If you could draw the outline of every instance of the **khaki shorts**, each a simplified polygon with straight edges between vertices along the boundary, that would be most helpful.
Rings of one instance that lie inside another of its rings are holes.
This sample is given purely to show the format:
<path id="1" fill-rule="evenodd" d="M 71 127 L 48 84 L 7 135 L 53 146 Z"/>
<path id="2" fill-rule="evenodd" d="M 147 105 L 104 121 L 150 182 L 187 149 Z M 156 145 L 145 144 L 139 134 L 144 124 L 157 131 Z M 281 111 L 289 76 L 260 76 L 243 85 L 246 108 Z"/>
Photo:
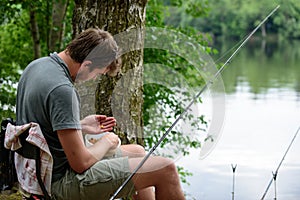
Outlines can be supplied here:
<path id="1" fill-rule="evenodd" d="M 96 163 L 88 170 L 81 174 L 76 174 L 74 171 L 70 170 L 67 171 L 64 177 L 52 184 L 52 199 L 57 200 L 108 200 L 130 175 L 131 173 L 129 169 L 128 157 L 122 157 L 120 148 L 118 152 L 112 157 L 104 159 Z M 134 191 L 134 186 L 131 180 L 119 193 L 118 198 L 123 197 L 129 197 L 133 195 Z"/>

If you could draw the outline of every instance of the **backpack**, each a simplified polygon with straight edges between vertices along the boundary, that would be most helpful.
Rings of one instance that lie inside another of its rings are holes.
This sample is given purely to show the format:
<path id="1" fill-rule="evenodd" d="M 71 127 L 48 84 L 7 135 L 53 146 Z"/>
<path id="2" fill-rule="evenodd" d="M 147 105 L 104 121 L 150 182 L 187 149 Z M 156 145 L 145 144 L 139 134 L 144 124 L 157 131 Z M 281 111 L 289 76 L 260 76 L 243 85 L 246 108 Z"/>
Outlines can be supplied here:
<path id="1" fill-rule="evenodd" d="M 14 125 L 16 124 L 14 120 L 10 118 L 7 119 L 3 120 L 2 119 L 1 125 L 0 144 L 0 192 L 7 190 L 13 190 L 13 186 L 18 182 L 15 168 L 14 159 L 14 152 L 4 147 L 4 143 L 6 128 L 8 123 L 10 123 Z"/>

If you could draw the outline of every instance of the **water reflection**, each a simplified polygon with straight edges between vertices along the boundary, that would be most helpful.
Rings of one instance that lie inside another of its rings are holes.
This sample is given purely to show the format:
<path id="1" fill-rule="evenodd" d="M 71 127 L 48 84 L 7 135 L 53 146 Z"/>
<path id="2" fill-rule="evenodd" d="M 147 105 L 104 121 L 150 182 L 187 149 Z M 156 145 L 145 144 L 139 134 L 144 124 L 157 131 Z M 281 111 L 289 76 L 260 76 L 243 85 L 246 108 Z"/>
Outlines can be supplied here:
<path id="1" fill-rule="evenodd" d="M 226 85 L 226 93 L 235 93 L 238 85 L 248 84 L 250 88 L 250 94 L 251 92 L 255 98 L 257 94 L 269 93 L 271 89 L 277 88 L 280 89 L 291 89 L 296 91 L 298 99 L 300 94 L 300 63 L 299 65 L 300 57 L 300 41 L 287 41 L 279 43 L 273 43 L 261 44 L 260 42 L 252 41 L 245 48 L 241 50 L 228 67 L 230 70 L 224 72 L 222 77 Z M 233 43 L 227 43 L 220 49 L 220 54 L 224 55 L 229 47 L 227 47 Z"/>
<path id="2" fill-rule="evenodd" d="M 183 158 L 176 164 L 187 167 L 194 175 L 188 179 L 191 185 L 184 185 L 185 191 L 190 194 L 189 198 L 209 200 L 232 199 L 232 173 L 231 164 L 237 164 L 236 175 L 236 184 L 235 199 L 251 200 L 261 198 L 275 170 L 295 133 L 300 124 L 300 54 L 299 41 L 289 41 L 278 43 L 262 43 L 251 40 L 237 55 L 223 73 L 223 79 L 226 91 L 226 118 L 222 136 L 215 150 L 204 160 L 199 159 L 199 150 L 194 150 L 189 157 Z M 280 169 L 277 178 L 277 199 L 292 200 L 300 199 L 300 162 L 299 158 L 300 150 L 300 137 L 298 136 L 289 152 Z M 209 117 L 209 94 L 204 99 L 203 109 Z M 230 42 L 219 48 L 221 55 L 233 46 Z M 274 185 L 272 185 L 265 199 L 274 199 Z"/>

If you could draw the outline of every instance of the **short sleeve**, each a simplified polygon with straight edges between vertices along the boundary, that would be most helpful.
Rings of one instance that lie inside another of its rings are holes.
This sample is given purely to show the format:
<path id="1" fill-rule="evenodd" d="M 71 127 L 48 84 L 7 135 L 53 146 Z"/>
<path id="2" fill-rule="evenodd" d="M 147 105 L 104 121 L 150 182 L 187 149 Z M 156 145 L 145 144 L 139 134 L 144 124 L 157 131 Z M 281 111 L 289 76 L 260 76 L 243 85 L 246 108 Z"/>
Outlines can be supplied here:
<path id="1" fill-rule="evenodd" d="M 67 85 L 61 85 L 52 90 L 48 97 L 47 102 L 50 119 L 52 125 L 53 131 L 61 130 L 66 129 L 81 129 L 80 120 L 80 105 L 78 93 L 74 87 L 66 84 Z"/>

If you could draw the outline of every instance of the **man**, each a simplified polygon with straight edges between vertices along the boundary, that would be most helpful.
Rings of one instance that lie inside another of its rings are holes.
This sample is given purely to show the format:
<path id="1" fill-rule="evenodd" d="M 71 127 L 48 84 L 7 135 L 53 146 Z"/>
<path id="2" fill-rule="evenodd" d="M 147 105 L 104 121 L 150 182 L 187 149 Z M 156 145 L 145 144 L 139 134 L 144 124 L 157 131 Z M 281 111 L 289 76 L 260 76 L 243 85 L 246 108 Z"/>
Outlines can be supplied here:
<path id="1" fill-rule="evenodd" d="M 17 124 L 23 124 L 31 122 L 35 122 L 40 125 L 44 136 L 47 142 L 54 160 L 52 176 L 52 196 L 56 199 L 89 199 L 108 199 L 139 164 L 145 154 L 144 148 L 137 145 L 121 145 L 114 156 L 108 159 L 103 159 L 107 152 L 118 147 L 118 136 L 113 133 L 106 134 L 92 146 L 86 148 L 83 138 L 83 133 L 98 134 L 109 131 L 116 125 L 115 118 L 102 115 L 91 115 L 80 121 L 79 102 L 79 97 L 73 85 L 74 81 L 84 81 L 95 77 L 100 74 L 116 75 L 120 67 L 118 56 L 118 47 L 112 36 L 108 32 L 97 29 L 88 29 L 80 34 L 68 44 L 65 50 L 59 53 L 54 53 L 47 57 L 38 59 L 30 63 L 24 71 L 19 82 L 17 97 Z M 161 157 L 150 157 L 139 171 L 119 194 L 124 197 L 131 195 L 137 199 L 160 199 L 179 200 L 184 198 L 176 168 L 171 160 Z"/>

